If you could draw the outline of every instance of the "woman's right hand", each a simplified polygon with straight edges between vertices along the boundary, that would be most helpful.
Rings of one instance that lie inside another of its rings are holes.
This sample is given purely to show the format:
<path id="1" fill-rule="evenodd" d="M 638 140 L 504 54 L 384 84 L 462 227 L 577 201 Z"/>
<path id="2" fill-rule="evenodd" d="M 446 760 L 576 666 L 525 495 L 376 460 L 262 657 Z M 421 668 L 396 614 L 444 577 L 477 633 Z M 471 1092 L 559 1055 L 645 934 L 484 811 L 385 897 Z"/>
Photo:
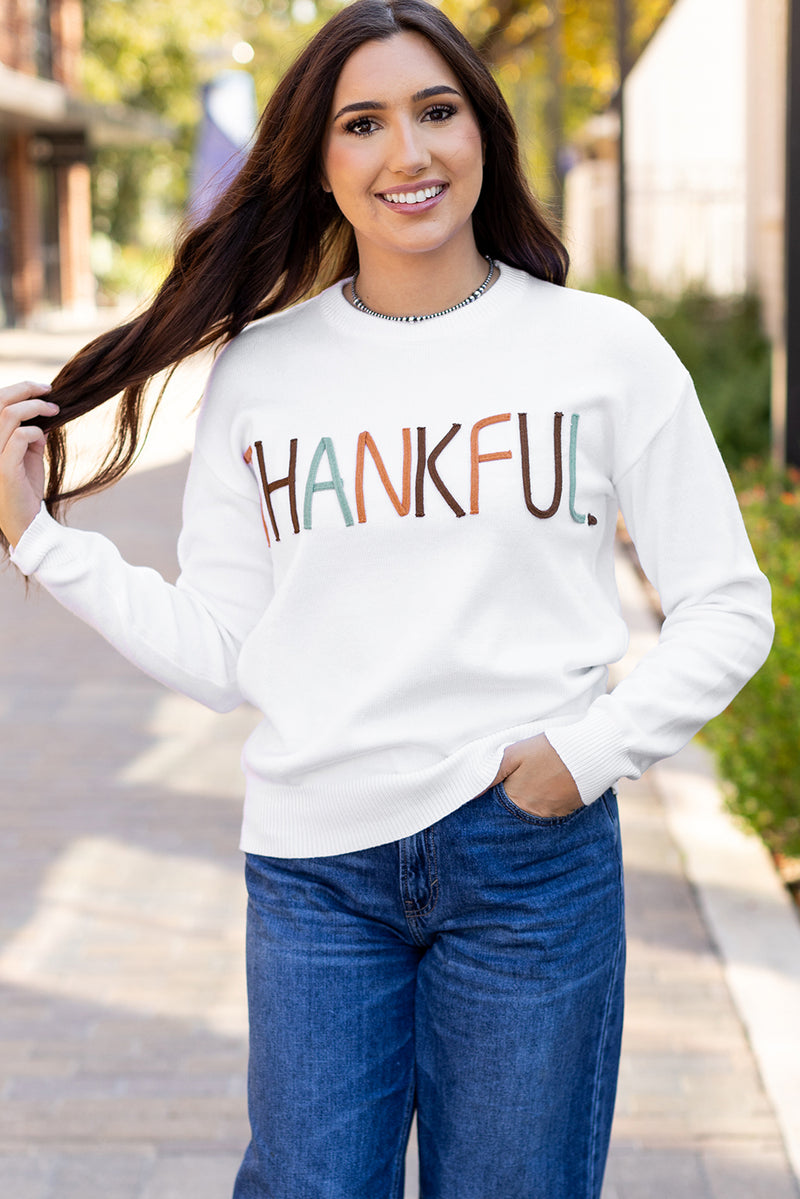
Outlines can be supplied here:
<path id="1" fill-rule="evenodd" d="M 58 407 L 46 399 L 50 385 L 23 382 L 0 389 L 0 528 L 11 546 L 15 546 L 38 512 L 43 498 L 45 473 L 43 460 L 46 436 L 36 424 L 26 425 L 21 423 L 45 416 L 51 417 L 58 411 Z"/>

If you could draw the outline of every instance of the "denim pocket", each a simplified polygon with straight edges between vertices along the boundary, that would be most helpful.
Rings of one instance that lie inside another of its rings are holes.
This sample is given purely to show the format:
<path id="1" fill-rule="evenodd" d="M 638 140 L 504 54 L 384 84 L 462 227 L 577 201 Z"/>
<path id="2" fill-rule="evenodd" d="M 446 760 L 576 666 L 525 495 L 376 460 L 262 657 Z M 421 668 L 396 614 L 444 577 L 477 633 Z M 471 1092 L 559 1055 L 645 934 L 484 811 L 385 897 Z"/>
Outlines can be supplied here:
<path id="1" fill-rule="evenodd" d="M 590 805 L 582 805 L 566 815 L 547 817 L 534 814 L 520 807 L 509 797 L 502 782 L 495 785 L 494 793 L 497 803 L 518 820 L 531 824 L 541 826 L 561 826 L 574 822 L 589 810 Z"/>

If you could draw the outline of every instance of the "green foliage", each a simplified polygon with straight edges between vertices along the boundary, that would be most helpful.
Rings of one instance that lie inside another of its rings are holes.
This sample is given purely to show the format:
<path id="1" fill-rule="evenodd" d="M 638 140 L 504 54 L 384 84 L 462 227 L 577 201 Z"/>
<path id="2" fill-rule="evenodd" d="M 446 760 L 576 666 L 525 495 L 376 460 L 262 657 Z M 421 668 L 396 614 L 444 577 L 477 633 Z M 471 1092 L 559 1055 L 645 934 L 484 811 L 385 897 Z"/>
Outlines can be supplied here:
<path id="1" fill-rule="evenodd" d="M 614 0 L 437 0 L 441 8 L 468 37 L 491 65 L 520 130 L 523 154 L 539 197 L 552 204 L 557 222 L 561 200 L 556 160 L 591 116 L 608 108 L 620 84 Z M 671 8 L 675 0 L 628 0 L 629 64 L 634 62 Z"/>
<path id="2" fill-rule="evenodd" d="M 308 38 L 341 6 L 341 0 L 171 0 L 84 0 L 85 32 L 84 88 L 89 99 L 108 104 L 123 103 L 160 117 L 172 127 L 172 136 L 140 148 L 103 148 L 98 155 L 94 196 L 95 228 L 121 245 L 153 240 L 147 214 L 155 208 L 178 215 L 184 202 L 194 138 L 200 114 L 199 86 L 220 68 L 234 66 L 231 52 L 236 42 L 248 41 L 256 52 L 251 66 L 260 105 L 265 104 L 279 77 Z M 555 150 L 550 108 L 554 79 L 547 48 L 555 30 L 561 49 L 557 77 L 565 137 L 580 127 L 590 114 L 606 107 L 618 84 L 613 4 L 608 0 L 439 0 L 443 8 L 492 62 L 521 127 L 525 151 L 538 187 L 545 199 L 558 196 L 553 161 Z M 674 0 L 629 0 L 631 58 L 636 56 L 670 8 Z"/>
<path id="3" fill-rule="evenodd" d="M 607 104 L 618 83 L 616 52 L 615 7 L 613 0 L 491 0 L 440 0 L 440 6 L 487 59 L 495 66 L 539 54 L 554 29 L 562 43 L 564 60 L 563 81 L 567 89 L 578 87 L 592 91 L 595 108 Z M 673 5 L 674 0 L 628 0 L 629 61 L 633 62 Z"/>
<path id="4" fill-rule="evenodd" d="M 93 173 L 93 209 L 95 230 L 110 237 L 117 245 L 132 245 L 146 237 L 141 227 L 143 205 L 158 187 L 162 209 L 177 209 L 184 198 L 192 145 L 192 132 L 200 115 L 196 50 L 200 39 L 221 36 L 219 15 L 206 0 L 190 7 L 156 0 L 84 0 L 85 34 L 82 83 L 87 97 L 102 104 L 123 104 L 164 120 L 165 136 L 139 146 L 102 147 L 98 152 Z"/>
<path id="5" fill-rule="evenodd" d="M 768 452 L 770 431 L 770 346 L 760 326 L 758 301 L 753 296 L 721 300 L 698 292 L 688 292 L 674 305 L 663 305 L 650 315 L 657 327 L 677 353 L 692 376 L 708 420 L 729 470 L 738 467 L 747 459 Z"/>
<path id="6" fill-rule="evenodd" d="M 800 477 L 800 471 L 779 472 L 765 466 L 751 464 L 733 477 L 756 557 L 772 584 L 776 634 L 773 650 L 766 663 L 723 714 L 708 725 L 702 737 L 715 754 L 721 775 L 729 781 L 728 807 L 760 834 L 771 849 L 792 856 L 800 856 L 800 755 L 797 750 L 800 726 Z"/>
<path id="7" fill-rule="evenodd" d="M 727 780 L 727 806 L 762 836 L 771 849 L 800 856 L 800 756 L 798 752 L 800 712 L 800 471 L 779 472 L 765 464 L 769 443 L 770 352 L 760 326 L 757 302 L 751 298 L 720 300 L 693 290 L 677 300 L 630 294 L 611 279 L 598 284 L 599 290 L 635 304 L 652 320 L 679 355 L 695 381 L 700 399 L 732 476 L 754 551 L 772 586 L 776 634 L 773 650 L 765 665 L 721 715 L 707 725 L 702 736 L 715 755 L 720 776 Z"/>
<path id="8" fill-rule="evenodd" d="M 154 235 L 167 241 L 186 199 L 193 148 L 201 114 L 201 85 L 222 69 L 236 68 L 232 52 L 237 43 L 249 42 L 255 52 L 253 71 L 260 103 L 264 103 L 280 74 L 311 31 L 331 12 L 336 0 L 294 0 L 293 10 L 287 0 L 192 0 L 191 4 L 173 0 L 84 0 L 85 35 L 82 85 L 88 98 L 103 104 L 123 104 L 160 119 L 166 135 L 139 146 L 103 147 L 98 153 L 93 174 L 94 229 L 120 246 L 140 246 L 145 260 Z"/>
<path id="9" fill-rule="evenodd" d="M 99 299 L 102 304 L 122 304 L 131 308 L 136 307 L 143 297 L 153 294 L 166 276 L 171 262 L 171 256 L 167 249 L 133 243 L 120 245 L 101 233 L 96 233 L 92 240 L 92 268 L 100 286 Z"/>
<path id="10" fill-rule="evenodd" d="M 680 357 L 693 379 L 705 413 L 729 470 L 737 469 L 748 459 L 765 456 L 769 451 L 770 431 L 770 345 L 761 328 L 757 298 L 749 297 L 716 298 L 697 290 L 690 290 L 677 299 L 624 291 L 612 277 L 597 282 L 595 290 L 621 298 L 633 304 L 648 316 Z"/>

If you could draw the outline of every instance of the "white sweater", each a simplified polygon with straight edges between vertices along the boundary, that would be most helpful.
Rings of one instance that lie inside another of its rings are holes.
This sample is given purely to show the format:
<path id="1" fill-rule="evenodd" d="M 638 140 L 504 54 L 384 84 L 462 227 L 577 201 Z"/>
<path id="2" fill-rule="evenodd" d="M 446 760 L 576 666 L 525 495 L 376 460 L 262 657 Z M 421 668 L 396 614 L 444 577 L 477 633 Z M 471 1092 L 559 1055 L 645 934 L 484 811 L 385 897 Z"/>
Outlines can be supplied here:
<path id="1" fill-rule="evenodd" d="M 406 837 L 446 815 L 490 785 L 508 744 L 543 731 L 572 774 L 586 804 L 623 776 L 636 778 L 655 760 L 673 754 L 736 693 L 765 659 L 772 637 L 768 584 L 756 565 L 726 473 L 686 371 L 652 325 L 638 311 L 608 298 L 550 285 L 503 265 L 499 281 L 480 300 L 447 316 L 411 325 L 384 321 L 351 308 L 338 285 L 293 310 L 253 323 L 220 354 L 207 387 L 186 489 L 178 585 L 123 561 L 113 544 L 97 534 L 62 527 L 42 511 L 14 549 L 13 560 L 152 677 L 220 711 L 250 700 L 264 715 L 243 751 L 246 795 L 241 845 L 246 851 L 285 857 L 337 854 Z M 628 638 L 614 582 L 613 545 L 618 506 L 667 616 L 658 646 L 608 695 L 607 665 L 624 655 Z"/>

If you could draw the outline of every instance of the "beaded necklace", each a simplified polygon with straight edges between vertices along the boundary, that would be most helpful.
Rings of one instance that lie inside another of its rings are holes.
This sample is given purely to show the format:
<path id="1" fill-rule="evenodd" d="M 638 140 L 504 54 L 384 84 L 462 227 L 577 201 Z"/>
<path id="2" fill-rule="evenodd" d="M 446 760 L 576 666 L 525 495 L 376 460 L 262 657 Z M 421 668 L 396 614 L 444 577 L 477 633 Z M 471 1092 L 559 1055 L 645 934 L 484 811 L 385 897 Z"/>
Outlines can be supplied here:
<path id="1" fill-rule="evenodd" d="M 422 315 L 408 315 L 402 316 L 392 315 L 376 312 L 363 303 L 356 290 L 357 271 L 351 283 L 352 295 L 352 304 L 358 310 L 374 317 L 395 322 L 413 323 L 429 320 L 452 313 L 475 301 L 484 293 L 492 279 L 496 268 L 496 263 L 491 257 L 484 255 L 489 265 L 489 271 L 482 284 L 469 295 L 458 303 L 441 311 Z"/>

